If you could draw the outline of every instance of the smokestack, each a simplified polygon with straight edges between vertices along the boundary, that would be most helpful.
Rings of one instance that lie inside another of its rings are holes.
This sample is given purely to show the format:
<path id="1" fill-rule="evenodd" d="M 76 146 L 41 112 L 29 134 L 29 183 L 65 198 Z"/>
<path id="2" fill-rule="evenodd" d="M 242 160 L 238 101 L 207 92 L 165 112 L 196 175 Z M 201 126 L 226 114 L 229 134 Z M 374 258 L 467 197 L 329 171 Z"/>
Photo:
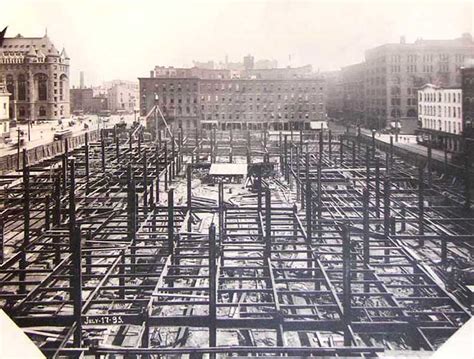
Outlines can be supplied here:
<path id="1" fill-rule="evenodd" d="M 150 78 L 154 78 L 154 72 L 152 69 L 150 72 Z"/>
<path id="2" fill-rule="evenodd" d="M 84 72 L 82 71 L 80 71 L 80 89 L 83 89 L 84 87 Z"/>

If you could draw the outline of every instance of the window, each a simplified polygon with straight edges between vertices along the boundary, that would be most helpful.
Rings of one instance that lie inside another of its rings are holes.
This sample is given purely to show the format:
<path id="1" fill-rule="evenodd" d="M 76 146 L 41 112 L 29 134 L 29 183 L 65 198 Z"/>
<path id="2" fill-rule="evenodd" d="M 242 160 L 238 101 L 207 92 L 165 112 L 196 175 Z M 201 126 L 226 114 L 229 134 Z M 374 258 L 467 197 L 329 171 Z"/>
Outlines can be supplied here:
<path id="1" fill-rule="evenodd" d="M 22 101 L 26 100 L 26 80 L 25 75 L 21 74 L 18 77 L 18 100 Z"/>
<path id="2" fill-rule="evenodd" d="M 39 101 L 46 101 L 47 99 L 47 76 L 44 74 L 39 74 L 37 77 L 38 98 Z"/>

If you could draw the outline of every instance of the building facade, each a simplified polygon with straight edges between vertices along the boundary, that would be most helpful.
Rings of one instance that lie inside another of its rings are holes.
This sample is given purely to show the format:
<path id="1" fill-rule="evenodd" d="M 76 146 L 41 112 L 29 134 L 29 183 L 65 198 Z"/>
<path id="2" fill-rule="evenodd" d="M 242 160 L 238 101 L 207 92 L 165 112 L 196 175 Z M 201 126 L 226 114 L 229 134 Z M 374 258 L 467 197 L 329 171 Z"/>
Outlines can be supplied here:
<path id="1" fill-rule="evenodd" d="M 215 126 L 222 130 L 233 129 L 261 129 L 265 128 L 273 130 L 309 129 L 311 121 L 318 121 L 326 118 L 324 78 L 319 77 L 287 80 L 273 79 L 260 80 L 256 79 L 211 79 L 189 78 L 158 78 L 140 78 L 140 111 L 142 116 L 148 115 L 157 104 L 167 121 L 182 126 L 185 130 L 202 126 L 208 128 Z"/>
<path id="2" fill-rule="evenodd" d="M 70 117 L 69 94 L 69 58 L 64 49 L 60 53 L 46 34 L 42 37 L 24 37 L 19 34 L 13 38 L 6 37 L 0 40 L 0 82 L 5 82 L 7 90 L 10 94 L 10 103 L 9 107 L 10 118 L 22 121 L 55 120 Z"/>
<path id="3" fill-rule="evenodd" d="M 368 127 L 370 127 L 366 121 L 365 112 L 365 93 L 364 89 L 365 83 L 364 79 L 365 73 L 365 62 L 360 63 L 348 66 L 342 68 L 341 72 L 342 82 L 342 116 L 347 123 L 362 124 Z"/>
<path id="4" fill-rule="evenodd" d="M 349 66 L 344 69 L 352 74 L 343 75 L 343 85 L 345 89 L 349 88 L 350 100 L 358 97 L 357 103 L 362 97 L 364 102 L 362 123 L 369 128 L 384 128 L 397 121 L 402 122 L 402 128 L 411 126 L 415 129 L 418 109 L 417 90 L 428 83 L 444 87 L 459 87 L 461 83 L 461 75 L 460 68 L 470 59 L 474 58 L 474 43 L 471 34 L 463 34 L 460 38 L 448 40 L 425 40 L 419 39 L 412 43 L 406 43 L 402 36 L 400 43 L 385 44 L 365 51 L 365 62 L 353 66 L 364 67 L 364 72 L 354 71 Z M 361 106 L 354 106 L 346 101 L 345 114 L 349 121 L 358 122 Z M 364 91 L 357 94 L 353 92 L 358 88 Z"/>
<path id="5" fill-rule="evenodd" d="M 458 152 L 462 151 L 463 117 L 462 94 L 461 88 L 444 88 L 430 84 L 426 84 L 418 92 L 418 113 L 419 123 L 418 121 L 419 132 L 423 135 L 429 135 L 434 148 L 445 149 L 450 152 Z"/>
<path id="6" fill-rule="evenodd" d="M 462 87 L 463 125 L 463 132 L 464 136 L 470 143 L 470 151 L 474 156 L 474 64 L 469 67 L 462 68 L 461 71 L 462 82 L 461 89 Z"/>
<path id="7" fill-rule="evenodd" d="M 338 70 L 336 71 L 329 71 L 321 73 L 325 81 L 326 87 L 326 107 L 328 118 L 337 119 L 342 118 L 343 96 L 342 70 Z"/>
<path id="8" fill-rule="evenodd" d="M 4 143 L 7 138 L 10 138 L 10 126 L 9 105 L 9 100 L 10 94 L 7 90 L 5 84 L 0 82 L 0 138 Z"/>
<path id="9" fill-rule="evenodd" d="M 163 78 L 190 78 L 194 77 L 202 79 L 231 79 L 231 71 L 227 69 L 213 69 L 193 67 L 191 68 L 176 68 L 171 66 L 167 67 L 163 66 L 155 66 L 155 68 L 152 72 L 154 77 Z"/>
<path id="10" fill-rule="evenodd" d="M 93 88 L 73 88 L 70 90 L 71 108 L 71 112 L 74 114 L 97 114 L 102 111 L 108 110 L 108 100 L 106 94 L 95 94 Z"/>
<path id="11" fill-rule="evenodd" d="M 114 113 L 124 112 L 129 113 L 134 113 L 135 110 L 138 110 L 138 100 L 139 94 L 138 87 L 138 83 L 128 83 L 122 82 L 113 84 L 107 91 L 108 107 L 111 112 Z"/>

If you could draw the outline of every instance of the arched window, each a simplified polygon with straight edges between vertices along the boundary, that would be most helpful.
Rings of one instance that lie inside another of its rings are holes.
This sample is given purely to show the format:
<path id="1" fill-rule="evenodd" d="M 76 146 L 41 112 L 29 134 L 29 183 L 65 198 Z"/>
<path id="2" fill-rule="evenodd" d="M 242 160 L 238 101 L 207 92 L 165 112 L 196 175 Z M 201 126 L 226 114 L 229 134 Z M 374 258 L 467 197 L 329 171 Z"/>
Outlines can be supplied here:
<path id="1" fill-rule="evenodd" d="M 6 78 L 6 84 L 7 90 L 10 94 L 10 100 L 13 101 L 14 99 L 14 93 L 15 93 L 13 76 L 11 75 L 7 75 Z"/>
<path id="2" fill-rule="evenodd" d="M 41 101 L 46 101 L 47 99 L 47 76 L 44 74 L 40 74 L 37 76 L 38 96 L 38 100 Z"/>
<path id="3" fill-rule="evenodd" d="M 18 77 L 18 100 L 23 101 L 27 100 L 26 99 L 26 80 L 25 75 L 21 74 Z"/>
<path id="4" fill-rule="evenodd" d="M 22 106 L 20 106 L 18 110 L 19 110 L 19 118 L 25 118 L 25 108 Z"/>
<path id="5" fill-rule="evenodd" d="M 67 83 L 68 79 L 66 75 L 65 76 L 64 74 L 60 76 L 59 87 L 59 97 L 60 101 L 61 101 L 65 100 L 66 96 Z"/>

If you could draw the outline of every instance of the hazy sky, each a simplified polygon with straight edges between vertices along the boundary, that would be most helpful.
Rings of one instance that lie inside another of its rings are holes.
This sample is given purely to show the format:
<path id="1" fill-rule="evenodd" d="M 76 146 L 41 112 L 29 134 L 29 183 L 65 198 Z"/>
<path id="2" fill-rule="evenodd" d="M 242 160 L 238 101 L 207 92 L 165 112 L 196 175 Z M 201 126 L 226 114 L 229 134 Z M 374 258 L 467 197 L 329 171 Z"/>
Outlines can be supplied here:
<path id="1" fill-rule="evenodd" d="M 373 1 L 329 1 L 267 0 L 214 1 L 142 0 L 0 0 L 0 26 L 9 25 L 7 36 L 15 36 L 18 32 L 25 36 L 42 36 L 47 26 L 49 36 L 59 50 L 64 46 L 71 59 L 71 84 L 79 84 L 79 71 L 84 70 L 87 85 L 113 79 L 133 80 L 141 76 L 147 76 L 154 65 L 191 66 L 193 60 L 205 61 L 209 60 L 222 61 L 227 53 L 230 61 L 239 61 L 249 52 L 257 58 L 277 59 L 279 66 L 288 66 L 290 53 L 292 66 L 311 64 L 314 69 L 331 70 L 363 60 L 365 49 L 389 42 L 398 42 L 401 35 L 405 35 L 407 42 L 413 42 L 417 37 L 446 39 L 458 37 L 464 32 L 474 33 L 474 1 L 447 0 Z"/>

